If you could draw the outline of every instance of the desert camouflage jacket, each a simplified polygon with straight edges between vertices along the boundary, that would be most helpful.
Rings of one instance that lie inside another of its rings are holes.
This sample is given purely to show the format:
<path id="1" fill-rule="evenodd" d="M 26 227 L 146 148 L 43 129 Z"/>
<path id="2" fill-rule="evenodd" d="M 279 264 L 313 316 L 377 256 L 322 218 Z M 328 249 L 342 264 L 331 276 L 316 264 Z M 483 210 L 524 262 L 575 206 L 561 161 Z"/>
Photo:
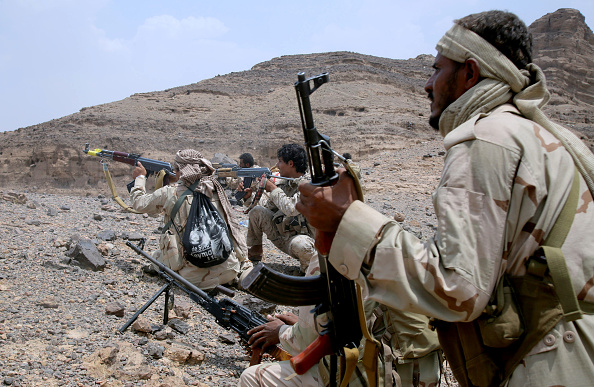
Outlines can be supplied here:
<path id="1" fill-rule="evenodd" d="M 182 184 L 167 185 L 149 194 L 145 191 L 146 179 L 142 174 L 135 179 L 135 185 L 130 194 L 130 198 L 132 206 L 135 210 L 140 212 L 154 215 L 163 213 L 163 223 L 166 224 L 171 220 L 170 214 L 179 197 L 187 188 Z M 175 245 L 179 255 L 183 257 L 183 249 L 181 240 L 189 213 L 193 196 L 189 194 L 179 209 L 174 221 L 175 226 L 178 232 L 172 232 L 177 242 Z M 238 245 L 232 234 L 230 234 L 234 249 L 231 258 L 227 264 L 211 268 L 209 273 L 218 270 L 229 270 L 230 265 L 235 267 L 238 258 L 243 256 L 243 251 Z M 215 190 L 205 188 L 203 193 L 210 198 L 216 209 L 222 214 L 224 213 L 220 200 Z M 165 238 L 165 234 L 161 234 L 160 240 L 161 249 L 165 248 L 161 242 Z M 162 251 L 163 256 L 168 255 L 167 251 Z"/>
<path id="2" fill-rule="evenodd" d="M 425 243 L 403 229 L 399 224 L 360 202 L 354 202 L 346 212 L 338 228 L 329 256 L 331 263 L 344 275 L 368 288 L 370 298 L 390 307 L 415 312 L 447 321 L 472 321 L 481 314 L 502 274 L 524 276 L 526 262 L 548 235 L 569 194 L 574 176 L 574 165 L 571 157 L 556 138 L 539 125 L 522 117 L 514 106 L 505 104 L 486 114 L 479 114 L 446 135 L 444 143 L 447 152 L 440 182 L 433 195 L 434 207 L 438 222 L 436 235 Z M 594 202 L 586 185 L 580 175 L 579 200 L 573 224 L 562 248 L 575 292 L 579 300 L 594 302 L 594 293 L 591 289 L 594 279 Z M 572 323 L 562 322 L 550 333 L 555 339 L 535 347 L 534 352 L 560 351 L 570 341 L 584 353 L 590 353 L 590 359 L 576 354 L 572 357 L 591 375 L 594 368 L 591 359 L 594 353 L 594 319 L 589 315 Z M 565 376 L 577 377 L 564 362 L 560 381 L 549 379 L 547 385 L 566 383 Z M 551 370 L 543 370 L 541 375 L 554 375 Z M 578 340 L 564 339 L 572 333 Z"/>

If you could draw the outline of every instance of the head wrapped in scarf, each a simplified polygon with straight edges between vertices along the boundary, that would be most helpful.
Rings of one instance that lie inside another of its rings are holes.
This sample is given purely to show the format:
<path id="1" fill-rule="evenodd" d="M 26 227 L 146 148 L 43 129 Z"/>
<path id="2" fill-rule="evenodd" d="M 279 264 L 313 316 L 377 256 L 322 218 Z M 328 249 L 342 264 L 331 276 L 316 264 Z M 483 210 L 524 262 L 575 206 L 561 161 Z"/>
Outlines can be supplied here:
<path id="1" fill-rule="evenodd" d="M 210 177 L 213 175 L 214 169 L 210 161 L 204 158 L 200 152 L 192 149 L 187 149 L 185 150 L 181 150 L 177 152 L 175 157 L 174 166 L 179 169 L 180 173 L 179 179 L 187 186 L 192 185 L 195 181 L 205 177 Z"/>
<path id="2" fill-rule="evenodd" d="M 511 100 L 523 116 L 541 125 L 555 136 L 561 142 L 571 155 L 578 169 L 586 181 L 590 190 L 594 194 L 594 156 L 586 146 L 569 130 L 550 121 L 540 109 L 550 100 L 550 94 L 547 89 L 544 73 L 537 65 L 530 63 L 523 69 L 519 69 L 503 54 L 475 32 L 456 24 L 438 42 L 436 48 L 440 55 L 463 64 L 467 59 L 474 58 L 479 63 L 482 80 L 445 109 L 439 121 L 439 130 L 444 137 L 451 131 L 477 114 L 486 113 L 498 106 Z"/>

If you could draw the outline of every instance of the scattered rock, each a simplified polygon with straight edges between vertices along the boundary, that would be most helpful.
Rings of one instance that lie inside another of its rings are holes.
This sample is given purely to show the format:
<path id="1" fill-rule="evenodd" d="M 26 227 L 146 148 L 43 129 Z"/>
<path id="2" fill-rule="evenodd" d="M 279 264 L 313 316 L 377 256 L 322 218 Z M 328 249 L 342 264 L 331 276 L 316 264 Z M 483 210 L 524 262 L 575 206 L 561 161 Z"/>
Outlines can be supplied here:
<path id="1" fill-rule="evenodd" d="M 104 230 L 97 235 L 97 238 L 102 240 L 105 241 L 112 241 L 116 240 L 116 233 L 112 230 Z"/>
<path id="2" fill-rule="evenodd" d="M 185 322 L 179 319 L 175 318 L 173 318 L 168 321 L 167 325 L 169 326 L 173 329 L 182 334 L 186 334 L 189 330 L 189 325 Z"/>
<path id="3" fill-rule="evenodd" d="M 149 333 L 153 332 L 154 329 L 151 325 L 150 321 L 143 317 L 144 316 L 139 316 L 134 322 L 131 327 L 136 331 L 140 332 Z"/>
<path id="4" fill-rule="evenodd" d="M 113 315 L 117 317 L 124 317 L 125 313 L 125 307 L 119 303 L 117 302 L 111 302 L 105 306 L 105 313 L 108 315 Z"/>
<path id="5" fill-rule="evenodd" d="M 220 341 L 225 344 L 234 344 L 236 343 L 235 336 L 228 334 L 220 334 L 219 337 Z"/>
<path id="6" fill-rule="evenodd" d="M 160 359 L 163 358 L 165 349 L 163 346 L 153 343 L 149 343 L 147 347 L 148 352 L 149 356 L 150 356 L 156 359 Z"/>
<path id="7" fill-rule="evenodd" d="M 182 318 L 188 318 L 190 317 L 193 306 L 191 303 L 183 301 L 176 301 L 176 302 L 174 306 L 174 310 L 176 315 Z"/>
<path id="8" fill-rule="evenodd" d="M 3 193 L 2 195 L 2 199 L 11 202 L 15 204 L 24 204 L 27 202 L 27 198 L 25 194 L 21 193 L 7 192 L 9 193 Z"/>
<path id="9" fill-rule="evenodd" d="M 76 244 L 67 254 L 69 257 L 73 258 L 72 263 L 77 265 L 84 269 L 88 269 L 94 271 L 100 271 L 104 270 L 106 264 L 104 259 L 93 242 L 88 239 L 81 239 Z"/>
<path id="10" fill-rule="evenodd" d="M 38 302 L 38 306 L 39 305 L 45 308 L 55 309 L 59 307 L 59 303 L 53 297 L 49 296 Z"/>

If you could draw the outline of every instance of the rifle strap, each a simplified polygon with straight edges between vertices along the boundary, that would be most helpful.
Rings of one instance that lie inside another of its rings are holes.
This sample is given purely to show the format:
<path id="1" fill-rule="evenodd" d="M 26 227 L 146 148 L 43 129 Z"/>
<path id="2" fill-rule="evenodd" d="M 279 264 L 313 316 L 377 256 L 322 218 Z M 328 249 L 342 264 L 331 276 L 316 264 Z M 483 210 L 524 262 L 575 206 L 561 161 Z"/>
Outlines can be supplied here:
<path id="1" fill-rule="evenodd" d="M 124 202 L 117 194 L 113 180 L 110 173 L 108 169 L 108 163 L 102 161 L 103 170 L 106 177 L 107 182 L 112 194 L 114 201 L 115 201 L 125 210 L 132 213 L 140 214 L 141 213 L 133 209 L 124 203 Z"/>
<path id="2" fill-rule="evenodd" d="M 358 200 L 364 202 L 364 199 L 362 187 L 360 180 L 360 171 L 358 166 L 350 159 L 346 159 L 343 164 L 349 173 L 349 174 L 354 181 L 354 185 L 357 192 Z"/>
<path id="3" fill-rule="evenodd" d="M 165 233 L 174 223 L 174 219 L 178 212 L 182 204 L 185 200 L 186 196 L 192 195 L 195 189 L 199 185 L 200 180 L 198 179 L 179 196 L 172 210 L 170 215 L 170 219 L 165 225 L 162 229 L 162 233 Z M 179 235 L 179 230 L 176 229 Z"/>
<path id="4" fill-rule="evenodd" d="M 348 386 L 350 381 L 351 377 L 355 370 L 358 362 L 359 352 L 357 347 L 353 348 L 343 347 L 344 356 L 341 361 L 341 368 L 343 371 L 341 377 L 341 382 L 340 387 L 344 387 Z"/>
<path id="5" fill-rule="evenodd" d="M 570 194 L 563 208 L 552 229 L 541 247 L 544 253 L 550 274 L 552 278 L 554 286 L 564 312 L 564 316 L 567 321 L 573 321 L 582 317 L 582 312 L 575 293 L 564 256 L 561 250 L 561 248 L 572 225 L 579 199 L 579 192 L 580 176 L 576 167 L 573 182 Z"/>
<path id="6" fill-rule="evenodd" d="M 258 203 L 259 202 L 265 188 L 267 179 L 265 175 L 262 175 L 261 179 L 260 177 L 260 182 L 258 186 L 258 190 L 255 195 L 253 199 L 251 204 L 249 206 L 244 212 L 244 214 L 248 214 Z"/>
<path id="7" fill-rule="evenodd" d="M 356 283 L 357 300 L 359 315 L 359 321 L 365 340 L 362 363 L 366 371 L 369 387 L 375 387 L 379 385 L 379 353 L 380 345 L 379 341 L 374 338 L 369 331 L 367 326 L 361 287 Z"/>
<path id="8" fill-rule="evenodd" d="M 166 174 L 168 173 L 163 169 L 162 169 L 156 174 L 155 179 L 155 190 L 162 188 L 164 184 L 163 185 Z"/>
<path id="9" fill-rule="evenodd" d="M 367 326 L 361 287 L 357 283 L 356 286 L 358 310 L 360 327 L 365 339 L 364 349 L 362 363 L 366 372 L 369 387 L 375 387 L 379 385 L 379 354 L 380 344 L 369 331 Z M 360 178 L 360 170 L 352 160 L 348 159 L 343 164 L 354 181 L 354 185 L 356 189 L 359 200 L 364 202 L 364 198 Z M 342 380 L 342 384 L 349 382 L 352 372 L 351 370 L 351 374 L 345 375 Z M 349 369 L 348 364 L 349 360 L 347 356 L 347 369 Z"/>

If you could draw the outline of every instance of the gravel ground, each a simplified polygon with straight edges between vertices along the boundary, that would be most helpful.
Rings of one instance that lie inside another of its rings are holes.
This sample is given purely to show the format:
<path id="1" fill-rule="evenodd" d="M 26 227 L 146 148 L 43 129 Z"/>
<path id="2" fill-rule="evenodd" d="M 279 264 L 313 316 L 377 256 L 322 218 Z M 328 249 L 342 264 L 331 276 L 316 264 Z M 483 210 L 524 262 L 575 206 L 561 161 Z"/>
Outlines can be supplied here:
<path id="1" fill-rule="evenodd" d="M 138 329 L 129 328 L 121 335 L 118 329 L 160 289 L 164 282 L 143 272 L 142 267 L 148 262 L 124 244 L 128 240 L 147 239 L 146 252 L 156 250 L 161 217 L 124 213 L 106 193 L 92 192 L 86 196 L 68 196 L 37 192 L 5 191 L 0 193 L 0 309 L 0 384 L 18 386 L 236 386 L 240 373 L 249 365 L 249 356 L 235 333 L 218 326 L 213 318 L 181 292 L 176 292 L 176 309 L 171 312 L 170 319 L 181 321 L 177 327 L 163 326 L 163 296 L 156 300 L 138 319 Z M 406 229 L 424 239 L 433 234 L 435 221 L 430 194 L 438 181 L 443 158 L 439 141 L 404 144 L 401 150 L 360 161 L 367 203 L 385 215 L 398 218 Z M 101 253 L 106 264 L 97 271 L 77 267 L 67 253 L 76 241 L 90 239 Z M 298 269 L 298 262 L 282 254 L 266 241 L 265 262 L 278 270 L 290 273 Z M 238 290 L 234 299 L 252 309 L 267 313 L 292 310 L 287 307 L 262 304 Z"/>

